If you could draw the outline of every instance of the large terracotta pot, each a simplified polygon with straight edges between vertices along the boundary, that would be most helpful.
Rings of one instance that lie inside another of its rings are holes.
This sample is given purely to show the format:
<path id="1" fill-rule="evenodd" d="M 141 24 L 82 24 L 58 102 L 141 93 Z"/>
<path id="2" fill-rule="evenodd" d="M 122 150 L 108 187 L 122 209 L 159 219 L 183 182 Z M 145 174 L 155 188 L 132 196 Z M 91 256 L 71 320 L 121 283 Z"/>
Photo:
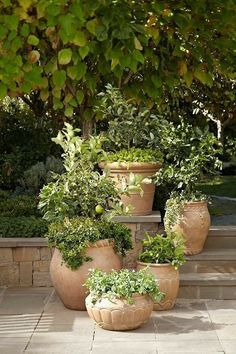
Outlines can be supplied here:
<path id="1" fill-rule="evenodd" d="M 211 222 L 210 216 L 207 205 L 207 201 L 198 201 L 194 202 L 188 202 L 184 204 L 183 213 L 178 224 L 174 226 L 174 230 L 181 232 L 185 240 L 185 255 L 192 255 L 197 254 L 201 252 L 204 246 L 205 241 L 208 234 L 209 229 Z"/>
<path id="2" fill-rule="evenodd" d="M 153 302 L 149 296 L 147 295 L 134 294 L 133 296 L 134 304 L 128 304 L 126 300 L 114 298 L 110 300 L 106 297 L 102 297 L 94 305 L 91 300 L 91 294 L 86 299 L 86 307 L 90 318 L 94 320 L 98 325 L 105 329 L 110 330 L 122 331 L 134 329 L 139 327 L 147 321 L 151 314 L 153 309 Z"/>
<path id="3" fill-rule="evenodd" d="M 162 164 L 158 163 L 153 164 L 151 163 L 140 163 L 136 162 L 132 163 L 123 163 L 115 162 L 113 163 L 106 163 L 108 164 L 101 163 L 100 166 L 103 170 L 105 167 L 109 170 L 111 178 L 113 178 L 116 183 L 117 187 L 119 188 L 123 179 L 127 182 L 129 178 L 131 171 L 133 174 L 140 175 L 144 178 L 152 177 L 160 168 Z M 121 200 L 125 206 L 132 206 L 131 215 L 147 215 L 152 213 L 152 209 L 155 190 L 155 186 L 154 183 L 142 183 L 141 185 L 143 192 L 143 196 L 140 195 L 140 191 L 130 192 L 129 196 L 123 195 L 121 196 Z"/>
<path id="4" fill-rule="evenodd" d="M 61 253 L 56 248 L 53 254 L 50 267 L 50 272 L 53 285 L 55 288 L 64 305 L 68 308 L 76 310 L 86 310 L 85 303 L 85 299 L 88 293 L 88 291 L 83 285 L 88 277 L 89 269 L 98 268 L 104 271 L 116 270 L 120 270 L 122 266 L 122 262 L 120 256 L 116 254 L 113 248 L 114 244 L 107 239 L 96 242 L 87 249 L 87 256 L 92 257 L 92 261 L 86 262 L 76 270 L 72 270 L 63 262 Z"/>
<path id="5" fill-rule="evenodd" d="M 149 264 L 137 261 L 137 271 L 145 268 L 148 266 L 150 270 L 155 276 L 159 286 L 161 292 L 165 293 L 165 297 L 162 301 L 158 302 L 154 302 L 154 310 L 168 310 L 174 307 L 176 299 L 178 294 L 179 288 L 179 271 L 174 268 L 171 264 Z"/>

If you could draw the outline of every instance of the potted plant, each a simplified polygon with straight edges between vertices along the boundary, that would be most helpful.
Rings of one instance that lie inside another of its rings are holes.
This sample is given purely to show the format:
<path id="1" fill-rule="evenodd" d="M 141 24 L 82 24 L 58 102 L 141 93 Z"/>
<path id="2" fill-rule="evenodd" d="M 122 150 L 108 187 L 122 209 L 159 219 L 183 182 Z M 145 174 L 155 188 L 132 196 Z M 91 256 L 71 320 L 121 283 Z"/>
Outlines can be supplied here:
<path id="1" fill-rule="evenodd" d="M 65 172 L 60 175 L 54 173 L 54 181 L 43 187 L 40 194 L 40 201 L 39 206 L 44 213 L 44 218 L 50 223 L 47 238 L 50 246 L 55 248 L 50 267 L 52 282 L 56 290 L 65 306 L 72 309 L 85 310 L 85 290 L 82 286 L 86 279 L 90 267 L 99 267 L 107 271 L 113 269 L 120 269 L 122 264 L 120 255 L 124 255 L 125 251 L 132 248 L 131 233 L 125 226 L 110 221 L 111 217 L 120 210 L 123 212 L 117 191 L 112 180 L 105 175 L 101 175 L 96 169 L 99 154 L 103 154 L 100 139 L 92 137 L 87 140 L 82 139 L 75 133 L 79 131 L 74 129 L 67 123 L 65 128 L 60 132 L 54 141 L 62 146 Z"/>
<path id="2" fill-rule="evenodd" d="M 108 152 L 106 156 L 100 164 L 101 169 L 108 171 L 118 187 L 122 192 L 121 200 L 125 206 L 131 206 L 131 213 L 134 215 L 144 215 L 151 214 L 155 190 L 155 186 L 152 180 L 152 176 L 159 170 L 162 162 L 162 155 L 158 149 L 147 148 L 149 142 L 153 137 L 151 130 L 153 121 L 147 108 L 139 108 L 135 105 L 131 103 L 131 100 L 126 100 L 118 89 L 114 88 L 110 85 L 106 85 L 106 91 L 99 94 L 101 97 L 100 105 L 96 109 L 97 115 L 108 123 L 108 128 L 105 134 L 106 140 L 106 148 Z"/>
<path id="3" fill-rule="evenodd" d="M 163 140 L 162 145 L 165 158 L 165 162 L 160 170 L 156 173 L 155 182 L 158 186 L 162 185 L 165 188 L 171 191 L 169 198 L 166 204 L 166 211 L 164 219 L 165 227 L 166 231 L 179 231 L 183 236 L 185 240 L 185 254 L 195 254 L 200 253 L 203 248 L 205 240 L 207 236 L 210 224 L 210 217 L 207 205 L 207 200 L 206 196 L 199 192 L 197 185 L 204 175 L 216 174 L 221 166 L 218 156 L 220 151 L 218 142 L 215 136 L 206 128 L 202 130 L 196 127 L 190 125 L 181 120 L 178 126 L 175 127 L 173 123 L 169 123 L 169 129 L 165 125 L 166 137 L 163 132 L 162 138 Z"/>
<path id="4" fill-rule="evenodd" d="M 86 299 L 86 306 L 89 316 L 103 328 L 109 330 L 116 330 L 121 331 L 134 329 L 139 327 L 147 321 L 153 309 L 153 300 L 160 300 L 163 296 L 159 289 L 154 276 L 145 270 L 136 272 L 125 269 L 108 273 L 102 272 L 99 268 L 91 271 L 90 275 L 85 284 L 90 291 L 90 295 Z"/>
<path id="5" fill-rule="evenodd" d="M 184 241 L 181 235 L 175 232 L 164 235 L 156 234 L 153 238 L 146 232 L 146 238 L 142 242 L 142 251 L 139 256 L 139 260 L 137 262 L 137 270 L 141 270 L 148 267 L 155 277 L 159 285 L 160 291 L 164 293 L 165 295 L 164 299 L 160 301 L 154 302 L 154 310 L 169 310 L 174 306 L 179 290 L 179 273 L 178 268 L 185 262 L 184 253 Z"/>

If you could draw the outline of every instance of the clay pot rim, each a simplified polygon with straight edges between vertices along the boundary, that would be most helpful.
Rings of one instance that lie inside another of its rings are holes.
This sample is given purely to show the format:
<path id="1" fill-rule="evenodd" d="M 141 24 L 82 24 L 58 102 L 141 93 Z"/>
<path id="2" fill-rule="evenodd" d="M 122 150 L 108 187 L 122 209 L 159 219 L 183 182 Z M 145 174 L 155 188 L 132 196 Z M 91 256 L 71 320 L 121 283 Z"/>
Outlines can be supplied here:
<path id="1" fill-rule="evenodd" d="M 99 240 L 93 243 L 89 243 L 89 246 L 87 247 L 94 248 L 109 247 L 113 247 L 114 245 L 114 239 L 107 239 L 109 238 L 105 239 Z"/>
<path id="2" fill-rule="evenodd" d="M 142 265 L 148 267 L 156 267 L 158 268 L 163 267 L 170 268 L 168 267 L 174 268 L 174 266 L 172 264 L 168 263 L 161 263 L 163 264 L 159 263 L 160 264 L 154 263 L 147 263 L 139 261 L 137 261 L 137 264 Z"/>
<path id="3" fill-rule="evenodd" d="M 189 207 L 189 208 L 198 206 L 198 205 L 200 206 L 209 204 L 208 203 L 208 201 L 206 200 L 200 200 L 198 201 L 192 201 L 184 202 L 184 207 Z"/>
<path id="4" fill-rule="evenodd" d="M 140 170 L 142 171 L 143 169 L 157 170 L 162 166 L 162 163 L 160 162 L 121 162 L 115 161 L 117 162 L 100 162 L 99 165 L 100 168 L 103 169 L 107 167 L 108 169 L 117 170 L 130 170 L 128 171 L 136 170 Z"/>

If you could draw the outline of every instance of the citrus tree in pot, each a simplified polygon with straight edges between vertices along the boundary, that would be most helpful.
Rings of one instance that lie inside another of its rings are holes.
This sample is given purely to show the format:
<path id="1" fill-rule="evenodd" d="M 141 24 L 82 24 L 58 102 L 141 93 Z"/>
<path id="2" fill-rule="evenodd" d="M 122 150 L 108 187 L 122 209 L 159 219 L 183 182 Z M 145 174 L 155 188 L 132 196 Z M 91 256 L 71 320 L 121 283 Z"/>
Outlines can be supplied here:
<path id="1" fill-rule="evenodd" d="M 146 238 L 142 242 L 142 251 L 139 256 L 139 260 L 137 262 L 137 270 L 141 270 L 149 267 L 150 270 L 154 275 L 159 285 L 160 289 L 165 295 L 164 299 L 160 301 L 154 302 L 154 310 L 168 310 L 173 308 L 179 289 L 179 273 L 178 268 L 185 262 L 184 251 L 184 241 L 181 235 L 175 232 L 164 235 L 157 234 L 152 237 L 146 232 Z"/>
<path id="2" fill-rule="evenodd" d="M 145 270 L 136 272 L 125 269 L 118 271 L 113 271 L 109 273 L 102 272 L 101 270 L 96 269 L 91 271 L 90 275 L 86 282 L 86 286 L 90 289 L 90 294 L 86 299 L 86 307 L 90 318 L 94 320 L 103 328 L 109 330 L 117 330 L 121 331 L 134 329 L 139 327 L 147 321 L 153 309 L 153 300 L 160 300 L 163 296 L 159 289 L 154 276 Z"/>
<path id="3" fill-rule="evenodd" d="M 85 289 L 83 285 L 88 274 L 88 269 L 92 267 L 99 267 L 104 270 L 120 269 L 122 265 L 121 256 L 125 254 L 126 250 L 131 249 L 131 231 L 124 226 L 110 221 L 111 216 L 123 210 L 113 181 L 105 175 L 101 175 L 95 168 L 99 157 L 103 152 L 100 139 L 93 137 L 85 141 L 77 135 L 78 131 L 73 129 L 71 125 L 67 124 L 65 128 L 58 135 L 54 141 L 62 146 L 65 171 L 62 175 L 54 174 L 54 181 L 43 187 L 40 194 L 40 201 L 39 206 L 44 213 L 44 217 L 50 224 L 47 236 L 50 246 L 55 248 L 50 267 L 52 282 L 65 306 L 72 309 L 85 310 Z"/>
<path id="4" fill-rule="evenodd" d="M 180 232 L 183 236 L 185 240 L 185 254 L 195 254 L 200 253 L 202 249 L 209 230 L 210 222 L 210 215 L 208 209 L 207 200 L 206 196 L 199 192 L 197 188 L 198 182 L 206 175 L 216 174 L 221 167 L 221 163 L 218 158 L 220 151 L 219 144 L 213 133 L 209 132 L 208 127 L 203 130 L 186 123 L 182 119 L 177 127 L 172 123 L 168 123 L 169 127 L 165 127 L 166 133 L 162 135 L 165 157 L 166 160 L 162 167 L 156 174 L 155 181 L 157 185 L 161 185 L 172 190 L 170 197 L 166 204 L 166 211 L 164 219 L 166 231 L 171 231 L 175 230 Z"/>
<path id="5" fill-rule="evenodd" d="M 96 109 L 98 117 L 103 119 L 108 124 L 108 128 L 105 134 L 106 140 L 105 146 L 108 152 L 105 159 L 100 164 L 101 168 L 109 171 L 111 177 L 115 180 L 117 185 L 123 192 L 121 199 L 124 205 L 132 207 L 131 213 L 135 215 L 144 215 L 151 214 L 155 190 L 155 186 L 152 180 L 152 176 L 159 170 L 162 162 L 162 155 L 158 149 L 146 148 L 153 137 L 151 132 L 153 123 L 149 110 L 132 104 L 132 100 L 128 100 L 124 98 L 119 90 L 107 84 L 105 92 L 100 93 L 100 104 Z"/>

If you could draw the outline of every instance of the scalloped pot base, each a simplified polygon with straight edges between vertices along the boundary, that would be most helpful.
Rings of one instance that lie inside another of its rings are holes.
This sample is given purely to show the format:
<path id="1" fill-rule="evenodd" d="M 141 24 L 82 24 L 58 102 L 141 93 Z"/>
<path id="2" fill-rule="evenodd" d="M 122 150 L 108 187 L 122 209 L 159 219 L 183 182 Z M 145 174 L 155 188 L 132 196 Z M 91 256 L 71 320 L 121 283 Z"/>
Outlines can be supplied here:
<path id="1" fill-rule="evenodd" d="M 148 295 L 142 295 L 136 294 L 133 296 L 134 304 L 128 304 L 126 300 L 119 299 L 115 298 L 110 300 L 105 297 L 99 299 L 94 305 L 91 300 L 91 294 L 86 299 L 86 306 L 89 316 L 100 326 L 104 329 L 114 331 L 122 331 L 131 330 L 139 327 L 143 324 L 147 322 L 152 312 L 153 308 L 153 302 Z"/>
<path id="2" fill-rule="evenodd" d="M 129 178 L 130 173 L 144 177 L 142 178 L 147 178 L 152 176 L 160 169 L 161 165 L 160 163 L 150 164 L 152 163 L 140 163 L 136 162 L 132 163 L 121 163 L 115 162 L 113 163 L 108 163 L 105 165 L 101 162 L 99 166 L 103 169 L 108 169 L 110 173 L 110 177 L 114 180 L 118 188 L 120 188 L 123 180 L 127 183 Z M 121 195 L 121 200 L 124 205 L 132 207 L 130 214 L 133 215 L 148 215 L 152 213 L 152 209 L 155 190 L 155 186 L 154 183 L 142 183 L 143 196 L 140 195 L 140 191 L 135 192 L 130 192 L 129 196 Z"/>
<path id="3" fill-rule="evenodd" d="M 164 310 L 168 310 L 173 308 L 178 294 L 179 288 L 179 271 L 174 268 L 171 264 L 150 264 L 137 261 L 137 270 L 145 269 L 148 265 L 150 271 L 155 277 L 159 286 L 161 292 L 165 293 L 165 297 L 162 301 L 158 302 L 154 302 L 154 309 L 159 311 Z"/>
<path id="4" fill-rule="evenodd" d="M 204 246 L 205 241 L 208 234 L 209 229 L 211 222 L 210 216 L 207 205 L 207 201 L 201 201 L 197 202 L 193 202 L 185 203 L 183 213 L 179 223 L 174 226 L 173 230 L 178 231 L 182 233 L 185 240 L 185 255 L 193 255 L 197 254 L 201 252 Z"/>
<path id="5" fill-rule="evenodd" d="M 51 261 L 50 272 L 53 285 L 55 288 L 57 293 L 65 306 L 70 309 L 77 310 L 86 310 L 85 303 L 85 299 L 88 293 L 88 291 L 83 285 L 88 277 L 89 269 L 98 268 L 104 271 L 120 270 L 122 266 L 122 262 L 120 256 L 116 254 L 113 248 L 113 243 L 109 242 L 109 240 L 101 240 L 91 245 L 87 250 L 87 255 L 94 260 L 85 263 L 76 270 L 72 270 L 63 262 L 61 253 L 56 248 Z"/>

